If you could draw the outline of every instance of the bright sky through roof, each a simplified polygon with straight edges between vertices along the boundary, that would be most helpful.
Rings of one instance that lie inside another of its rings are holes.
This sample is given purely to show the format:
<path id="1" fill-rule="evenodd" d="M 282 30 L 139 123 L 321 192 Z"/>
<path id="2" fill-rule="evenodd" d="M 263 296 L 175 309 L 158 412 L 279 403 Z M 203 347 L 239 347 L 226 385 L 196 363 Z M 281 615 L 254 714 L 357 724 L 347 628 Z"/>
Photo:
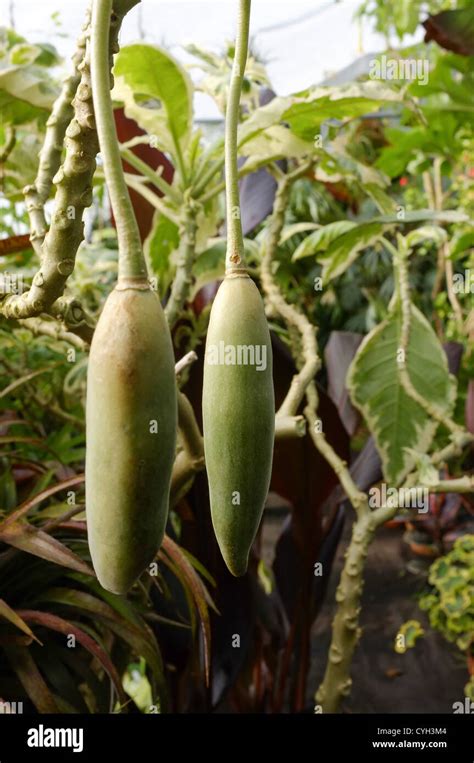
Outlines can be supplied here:
<path id="1" fill-rule="evenodd" d="M 382 36 L 373 32 L 366 21 L 362 27 L 352 17 L 360 4 L 359 0 L 319 0 L 315 2 L 288 0 L 252 0 L 251 32 L 254 47 L 267 64 L 267 69 L 275 90 L 280 94 L 295 92 L 320 81 L 348 65 L 362 53 L 379 52 L 385 50 L 385 42 Z M 218 52 L 226 41 L 234 36 L 237 1 L 233 0 L 215 0 L 209 3 L 198 0 L 174 0 L 170 2 L 159 0 L 142 0 L 141 5 L 134 8 L 126 19 L 121 37 L 122 44 L 136 41 L 142 37 L 148 42 L 166 46 L 177 57 L 184 62 L 191 62 L 190 58 L 181 47 L 191 42 Z M 72 54 L 74 41 L 80 29 L 87 0 L 67 0 L 66 5 L 57 0 L 0 0 L 0 25 L 9 24 L 11 7 L 16 30 L 32 41 L 48 41 L 54 44 L 63 56 L 68 57 Z M 196 114 L 199 119 L 219 117 L 219 113 L 210 98 L 199 94 L 196 100 Z M 56 11 L 60 26 L 53 18 Z"/>

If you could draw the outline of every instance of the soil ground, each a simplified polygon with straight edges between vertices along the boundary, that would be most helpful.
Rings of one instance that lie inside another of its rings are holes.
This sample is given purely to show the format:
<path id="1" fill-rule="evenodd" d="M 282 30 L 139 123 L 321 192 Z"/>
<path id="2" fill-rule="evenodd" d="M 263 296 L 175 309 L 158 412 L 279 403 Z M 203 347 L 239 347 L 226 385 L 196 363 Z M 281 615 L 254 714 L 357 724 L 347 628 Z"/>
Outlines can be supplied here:
<path id="1" fill-rule="evenodd" d="M 463 688 L 468 679 L 466 664 L 459 652 L 430 627 L 425 615 L 418 606 L 417 598 L 424 585 L 424 577 L 408 572 L 406 565 L 411 556 L 401 528 L 383 528 L 378 532 L 369 550 L 362 604 L 361 621 L 363 633 L 354 658 L 352 674 L 353 685 L 351 696 L 344 704 L 344 711 L 360 713 L 453 713 L 453 702 L 464 701 Z M 351 522 L 346 522 L 343 539 L 339 546 L 325 602 L 313 630 L 310 687 L 317 686 L 321 680 L 330 638 L 331 621 L 334 613 L 335 591 L 343 561 L 343 554 L 351 534 Z M 426 635 L 418 640 L 414 648 L 401 655 L 394 651 L 394 642 L 399 626 L 410 618 L 421 621 Z"/>

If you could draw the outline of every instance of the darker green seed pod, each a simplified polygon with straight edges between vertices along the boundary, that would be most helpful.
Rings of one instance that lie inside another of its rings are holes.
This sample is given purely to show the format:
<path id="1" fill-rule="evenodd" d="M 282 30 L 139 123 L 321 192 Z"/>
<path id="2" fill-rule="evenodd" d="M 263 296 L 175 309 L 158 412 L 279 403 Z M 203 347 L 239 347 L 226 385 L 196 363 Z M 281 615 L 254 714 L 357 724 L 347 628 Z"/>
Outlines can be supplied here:
<path id="1" fill-rule="evenodd" d="M 86 508 L 89 544 L 94 568 L 102 586 L 113 593 L 125 593 L 154 558 L 163 538 L 168 513 L 170 482 L 175 453 L 177 422 L 177 404 L 173 349 L 168 326 L 158 297 L 143 280 L 122 280 L 108 297 L 93 337 L 88 367 L 86 425 L 87 440 L 86 463 Z"/>
<path id="2" fill-rule="evenodd" d="M 239 576 L 246 572 L 249 552 L 259 526 L 270 482 L 273 452 L 275 412 L 272 373 L 272 352 L 269 331 L 260 294 L 254 282 L 244 273 L 228 274 L 220 287 L 212 307 L 206 345 L 203 388 L 203 422 L 205 457 L 209 484 L 212 519 L 217 541 L 226 564 L 232 574 Z"/>

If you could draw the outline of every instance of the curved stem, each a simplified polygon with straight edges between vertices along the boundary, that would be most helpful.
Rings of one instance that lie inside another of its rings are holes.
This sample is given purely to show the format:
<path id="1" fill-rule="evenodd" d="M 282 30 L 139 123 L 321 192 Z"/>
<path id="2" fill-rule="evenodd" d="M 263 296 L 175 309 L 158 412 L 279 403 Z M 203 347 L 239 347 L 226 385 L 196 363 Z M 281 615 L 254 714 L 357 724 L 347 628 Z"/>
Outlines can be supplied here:
<path id="1" fill-rule="evenodd" d="M 123 172 L 120 151 L 115 128 L 110 90 L 111 78 L 109 67 L 109 34 L 112 12 L 112 0 L 94 0 L 92 12 L 91 59 L 92 90 L 99 143 L 102 156 L 104 173 L 116 222 L 119 252 L 119 279 L 147 279 L 147 271 L 138 228 Z"/>
<path id="2" fill-rule="evenodd" d="M 245 268 L 243 239 L 238 182 L 237 145 L 237 136 L 239 117 L 240 98 L 245 67 L 247 58 L 251 0 L 240 0 L 234 60 L 231 77 L 226 113 L 225 136 L 225 170 L 226 192 L 227 233 L 228 239 L 226 261 L 226 270 L 230 272 Z"/>

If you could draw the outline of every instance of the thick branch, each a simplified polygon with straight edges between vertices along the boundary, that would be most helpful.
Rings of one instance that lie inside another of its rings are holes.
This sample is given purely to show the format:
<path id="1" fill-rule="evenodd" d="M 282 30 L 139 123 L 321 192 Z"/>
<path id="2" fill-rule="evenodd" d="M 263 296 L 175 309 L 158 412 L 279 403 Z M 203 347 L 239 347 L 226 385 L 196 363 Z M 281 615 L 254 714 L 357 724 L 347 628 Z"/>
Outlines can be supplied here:
<path id="1" fill-rule="evenodd" d="M 273 210 L 264 246 L 264 251 L 261 270 L 261 281 L 268 305 L 282 317 L 289 326 L 293 326 L 301 334 L 302 350 L 305 362 L 298 374 L 294 376 L 289 391 L 277 413 L 277 417 L 295 416 L 303 399 L 307 386 L 314 377 L 320 366 L 315 329 L 302 313 L 294 306 L 287 303 L 274 280 L 272 269 L 273 258 L 277 249 L 285 219 L 285 212 L 291 187 L 294 181 L 306 173 L 311 164 L 309 162 L 300 166 L 292 173 L 284 177 L 278 184 Z"/>
<path id="2" fill-rule="evenodd" d="M 316 702 L 321 706 L 323 713 L 333 713 L 338 711 L 341 700 L 350 693 L 352 682 L 350 672 L 353 655 L 361 634 L 359 624 L 360 604 L 363 587 L 363 576 L 365 561 L 374 530 L 371 514 L 359 516 L 353 527 L 351 541 L 346 552 L 346 559 L 336 594 L 337 608 L 332 627 L 332 638 L 324 678 L 316 694 Z"/>
<path id="3" fill-rule="evenodd" d="M 64 162 L 52 180 L 56 186 L 55 207 L 50 227 L 42 246 L 40 270 L 36 273 L 30 290 L 21 295 L 10 295 L 3 300 L 0 310 L 5 317 L 19 319 L 32 317 L 49 312 L 55 301 L 62 295 L 67 279 L 74 269 L 76 253 L 83 238 L 83 211 L 92 201 L 92 180 L 95 168 L 95 158 L 98 151 L 98 144 L 92 100 L 89 52 L 87 43 L 86 54 L 79 67 L 81 78 L 73 102 L 74 116 L 66 131 Z M 119 30 L 125 14 L 138 0 L 115 0 L 114 8 L 116 12 L 111 23 L 110 38 L 110 58 L 116 49 Z"/>
<path id="4" fill-rule="evenodd" d="M 186 203 L 183 216 L 180 233 L 180 242 L 175 277 L 172 286 L 170 296 L 165 308 L 165 313 L 170 327 L 173 327 L 179 316 L 189 296 L 191 286 L 193 281 L 192 270 L 195 258 L 196 246 L 196 236 L 197 228 L 196 217 L 198 209 L 197 205 L 189 199 Z"/>
<path id="5" fill-rule="evenodd" d="M 40 152 L 38 170 L 34 183 L 25 187 L 23 191 L 30 222 L 30 240 L 37 254 L 42 257 L 42 246 L 47 230 L 47 225 L 43 207 L 50 195 L 53 179 L 60 166 L 66 129 L 75 113 L 72 103 L 81 79 L 79 67 L 85 57 L 87 34 L 90 22 L 90 9 L 88 9 L 82 31 L 77 43 L 76 50 L 72 58 L 73 66 L 72 72 L 65 78 L 60 94 L 54 104 L 52 112 L 46 123 L 46 130 L 44 142 Z"/>

